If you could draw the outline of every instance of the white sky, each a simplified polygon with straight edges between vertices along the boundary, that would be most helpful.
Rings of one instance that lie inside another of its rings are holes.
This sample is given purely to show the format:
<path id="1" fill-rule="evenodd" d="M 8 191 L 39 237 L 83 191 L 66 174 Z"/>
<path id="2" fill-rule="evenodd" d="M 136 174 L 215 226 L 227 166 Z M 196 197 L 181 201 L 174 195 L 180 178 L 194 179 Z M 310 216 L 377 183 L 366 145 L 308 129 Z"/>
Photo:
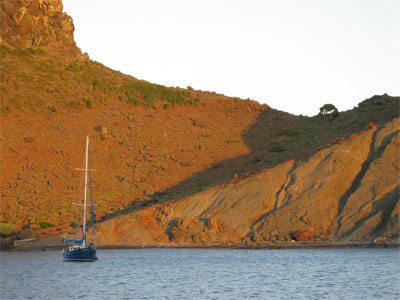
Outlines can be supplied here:
<path id="1" fill-rule="evenodd" d="M 76 44 L 93 59 L 111 68 L 144 80 L 168 86 L 191 87 L 195 89 L 219 92 L 229 96 L 253 99 L 277 109 L 295 114 L 316 115 L 323 104 L 332 102 L 340 111 L 350 109 L 363 100 L 377 94 L 400 95 L 400 1 L 396 0 L 248 0 L 244 1 L 226 0 L 83 0 L 63 0 L 65 11 L 74 19 Z"/>

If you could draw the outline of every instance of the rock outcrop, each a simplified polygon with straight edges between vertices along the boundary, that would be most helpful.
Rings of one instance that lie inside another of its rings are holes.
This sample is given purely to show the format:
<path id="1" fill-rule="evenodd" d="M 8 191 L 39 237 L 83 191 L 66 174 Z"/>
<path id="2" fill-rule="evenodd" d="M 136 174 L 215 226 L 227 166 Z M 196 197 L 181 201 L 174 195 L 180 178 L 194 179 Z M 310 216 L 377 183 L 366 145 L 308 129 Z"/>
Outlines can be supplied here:
<path id="1" fill-rule="evenodd" d="M 332 239 L 343 240 L 373 240 L 377 238 L 398 238 L 400 232 L 399 215 L 399 145 L 400 119 L 396 119 L 380 129 L 372 126 L 367 130 L 348 139 L 324 149 L 307 158 L 287 161 L 277 166 L 228 184 L 206 190 L 195 195 L 168 203 L 157 205 L 103 222 L 97 226 L 97 239 L 99 245 L 136 246 L 146 244 L 168 243 L 197 245 L 202 244 L 249 244 L 260 245 L 273 242 L 296 240 Z"/>
<path id="2" fill-rule="evenodd" d="M 22 240 L 29 239 L 33 239 L 37 237 L 37 236 L 34 230 L 29 228 L 26 228 L 17 234 L 17 237 Z"/>
<path id="3" fill-rule="evenodd" d="M 55 44 L 59 46 L 61 45 L 72 54 L 77 54 L 81 52 L 76 46 L 73 35 L 74 29 L 72 18 L 63 11 L 63 5 L 61 0 L 6 0 L 0 2 L 0 16 L 2 20 L 0 29 L 1 39 L 1 43 L 16 48 L 35 48 L 47 46 Z"/>

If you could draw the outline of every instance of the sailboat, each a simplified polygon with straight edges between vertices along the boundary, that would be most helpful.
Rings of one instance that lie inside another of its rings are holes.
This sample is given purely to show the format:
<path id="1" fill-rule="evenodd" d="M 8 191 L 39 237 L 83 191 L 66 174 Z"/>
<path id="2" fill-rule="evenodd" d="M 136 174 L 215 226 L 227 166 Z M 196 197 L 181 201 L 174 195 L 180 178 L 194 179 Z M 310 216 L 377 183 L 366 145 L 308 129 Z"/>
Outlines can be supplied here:
<path id="1" fill-rule="evenodd" d="M 78 240 L 64 239 L 64 247 L 62 251 L 63 259 L 65 261 L 94 261 L 98 259 L 96 255 L 96 249 L 94 239 L 95 238 L 94 231 L 94 219 L 93 202 L 92 195 L 91 174 L 89 152 L 89 138 L 87 135 L 86 142 L 85 167 L 86 168 L 82 170 L 85 171 L 85 188 L 84 192 L 83 215 L 83 228 L 82 239 Z M 87 198 L 88 176 L 89 174 L 90 199 L 91 215 L 92 239 L 91 243 L 87 246 L 86 235 L 86 216 Z"/>

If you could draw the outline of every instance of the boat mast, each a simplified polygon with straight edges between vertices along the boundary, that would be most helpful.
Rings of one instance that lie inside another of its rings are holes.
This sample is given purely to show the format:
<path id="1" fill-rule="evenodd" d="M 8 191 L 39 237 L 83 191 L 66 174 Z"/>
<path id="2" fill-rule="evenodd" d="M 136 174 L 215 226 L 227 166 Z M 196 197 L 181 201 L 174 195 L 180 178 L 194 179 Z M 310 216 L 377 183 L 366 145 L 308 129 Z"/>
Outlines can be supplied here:
<path id="1" fill-rule="evenodd" d="M 90 159 L 90 153 L 88 150 L 88 159 L 89 171 L 88 169 L 89 175 L 89 187 L 90 193 L 91 211 L 91 217 L 92 235 L 92 241 L 94 244 L 95 240 L 95 235 L 94 218 L 93 200 L 92 187 L 91 171 L 90 164 L 91 166 Z"/>
<path id="2" fill-rule="evenodd" d="M 86 247 L 86 212 L 87 194 L 87 188 L 88 170 L 88 152 L 89 142 L 89 138 L 87 135 L 86 147 L 85 166 L 85 180 L 84 199 L 84 203 L 83 208 L 84 212 L 83 227 L 83 247 Z"/>

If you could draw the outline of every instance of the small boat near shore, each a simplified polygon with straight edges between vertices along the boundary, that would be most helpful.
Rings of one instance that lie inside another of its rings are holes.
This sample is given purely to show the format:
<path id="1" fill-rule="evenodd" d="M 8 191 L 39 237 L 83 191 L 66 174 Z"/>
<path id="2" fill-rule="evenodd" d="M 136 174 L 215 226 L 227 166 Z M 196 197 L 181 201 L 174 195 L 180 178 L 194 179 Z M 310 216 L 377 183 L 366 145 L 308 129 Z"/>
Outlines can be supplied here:
<path id="1" fill-rule="evenodd" d="M 91 174 L 89 152 L 89 138 L 87 135 L 86 143 L 85 166 L 83 170 L 85 173 L 85 188 L 84 192 L 83 215 L 83 219 L 82 236 L 81 240 L 64 238 L 64 246 L 62 250 L 63 260 L 66 261 L 94 261 L 98 259 L 96 255 L 95 239 L 94 230 L 94 215 L 92 193 L 91 178 Z M 87 200 L 88 180 L 89 176 L 89 184 L 91 215 L 91 226 L 93 231 L 92 236 L 92 240 L 87 246 L 86 223 L 86 214 Z"/>

